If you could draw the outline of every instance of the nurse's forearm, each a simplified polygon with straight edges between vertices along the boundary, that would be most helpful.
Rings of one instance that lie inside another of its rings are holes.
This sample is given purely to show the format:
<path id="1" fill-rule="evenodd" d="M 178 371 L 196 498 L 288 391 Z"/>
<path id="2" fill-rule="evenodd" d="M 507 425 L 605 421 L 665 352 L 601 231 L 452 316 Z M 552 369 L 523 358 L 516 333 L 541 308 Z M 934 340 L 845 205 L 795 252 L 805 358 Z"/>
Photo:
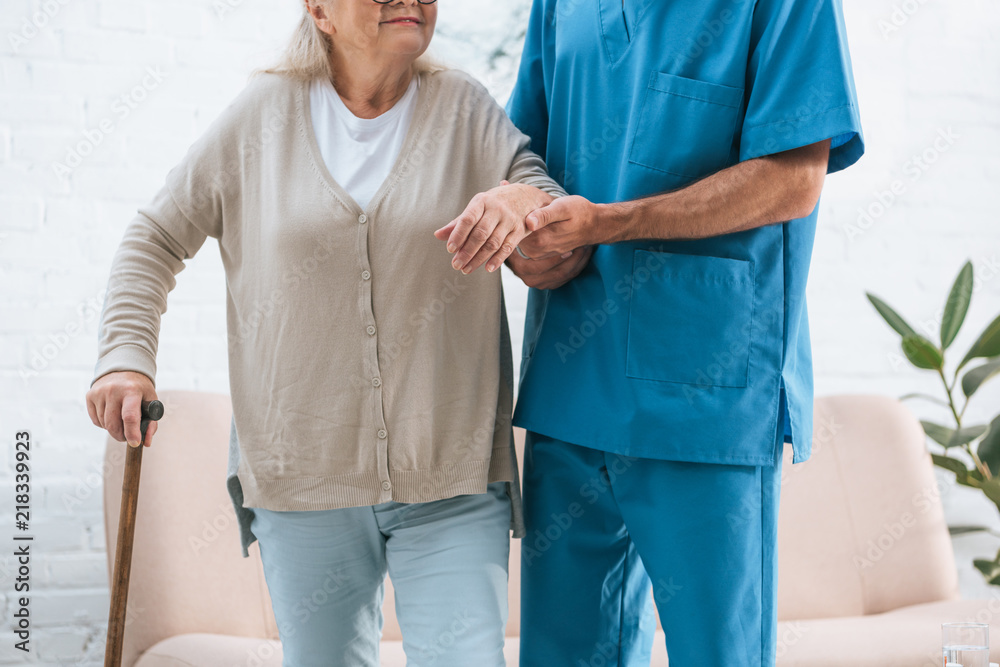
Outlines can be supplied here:
<path id="1" fill-rule="evenodd" d="M 598 223 L 605 243 L 645 239 L 697 239 L 727 234 L 804 217 L 810 214 L 818 202 L 827 169 L 829 140 L 785 152 L 744 161 L 714 174 L 677 191 L 626 202 L 599 206 Z"/>

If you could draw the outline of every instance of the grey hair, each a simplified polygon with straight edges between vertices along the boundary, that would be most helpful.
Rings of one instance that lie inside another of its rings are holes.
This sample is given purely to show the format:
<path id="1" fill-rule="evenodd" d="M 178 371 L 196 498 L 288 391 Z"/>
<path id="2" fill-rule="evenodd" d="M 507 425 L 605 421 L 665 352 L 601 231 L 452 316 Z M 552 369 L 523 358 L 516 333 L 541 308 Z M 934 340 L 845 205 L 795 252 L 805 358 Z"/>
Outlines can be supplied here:
<path id="1" fill-rule="evenodd" d="M 302 4 L 303 14 L 287 46 L 276 64 L 269 67 L 256 69 L 251 73 L 251 77 L 264 73 L 276 73 L 283 74 L 299 79 L 311 80 L 315 78 L 323 77 L 332 80 L 333 74 L 330 63 L 330 52 L 332 48 L 332 39 L 329 35 L 320 30 L 307 8 L 308 0 L 303 0 Z M 430 57 L 425 53 L 417 59 L 414 65 L 414 72 L 428 72 L 446 70 L 446 66 Z"/>

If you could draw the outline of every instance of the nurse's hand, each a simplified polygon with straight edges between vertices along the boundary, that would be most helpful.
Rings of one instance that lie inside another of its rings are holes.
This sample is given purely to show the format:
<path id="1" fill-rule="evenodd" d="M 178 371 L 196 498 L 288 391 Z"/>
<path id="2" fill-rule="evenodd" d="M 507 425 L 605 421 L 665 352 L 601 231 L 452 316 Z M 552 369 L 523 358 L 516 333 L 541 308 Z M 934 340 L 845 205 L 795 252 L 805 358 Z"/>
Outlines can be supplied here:
<path id="1" fill-rule="evenodd" d="M 435 237 L 441 240 L 447 240 L 449 252 L 455 253 L 451 266 L 468 274 L 485 263 L 487 271 L 494 272 L 513 253 L 518 245 L 530 232 L 525 221 L 526 216 L 533 211 L 550 203 L 554 197 L 539 189 L 525 184 L 508 184 L 505 180 L 500 186 L 475 196 L 460 216 L 435 232 Z"/>
<path id="2" fill-rule="evenodd" d="M 554 255 L 545 259 L 525 259 L 516 253 L 507 259 L 506 264 L 527 286 L 539 289 L 555 289 L 565 284 L 580 274 L 589 262 L 593 251 L 593 246 L 585 246 L 574 250 L 567 256 Z"/>
<path id="3" fill-rule="evenodd" d="M 603 235 L 610 231 L 600 220 L 600 208 L 583 197 L 574 195 L 555 199 L 552 203 L 529 214 L 525 221 L 529 229 L 536 230 L 520 244 L 521 252 L 534 259 L 540 259 L 562 255 L 579 247 L 604 243 L 611 239 Z"/>

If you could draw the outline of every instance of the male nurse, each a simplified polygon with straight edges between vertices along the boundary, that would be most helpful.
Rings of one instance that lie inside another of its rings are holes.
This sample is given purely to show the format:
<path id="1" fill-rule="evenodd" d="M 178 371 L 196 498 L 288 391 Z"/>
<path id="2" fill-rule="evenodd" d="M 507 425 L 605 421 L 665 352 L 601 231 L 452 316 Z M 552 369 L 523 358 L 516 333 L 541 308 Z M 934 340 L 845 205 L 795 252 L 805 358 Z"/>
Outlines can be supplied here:
<path id="1" fill-rule="evenodd" d="M 813 390 L 805 289 L 823 178 L 856 162 L 865 151 L 840 0 L 534 0 L 520 70 L 507 112 L 569 194 L 526 217 L 530 234 L 505 263 L 530 286 L 515 424 L 527 430 L 523 483 L 527 534 L 522 544 L 521 666 L 648 665 L 658 610 L 672 667 L 728 667 L 774 665 L 776 652 L 776 531 L 783 442 L 793 443 L 793 463 L 807 460 L 811 451 Z"/>

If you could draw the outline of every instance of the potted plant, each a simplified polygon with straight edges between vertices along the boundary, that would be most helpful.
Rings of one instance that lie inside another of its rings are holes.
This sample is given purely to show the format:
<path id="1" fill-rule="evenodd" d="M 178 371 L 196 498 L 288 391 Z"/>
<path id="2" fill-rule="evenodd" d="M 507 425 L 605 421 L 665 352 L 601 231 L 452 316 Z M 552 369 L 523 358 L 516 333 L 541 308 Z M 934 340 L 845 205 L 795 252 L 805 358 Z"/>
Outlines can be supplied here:
<path id="1" fill-rule="evenodd" d="M 867 292 L 867 297 L 881 316 L 901 338 L 902 351 L 908 361 L 916 368 L 936 373 L 941 381 L 943 398 L 919 393 L 905 395 L 902 400 L 917 398 L 929 400 L 947 408 L 951 418 L 948 425 L 922 421 L 924 432 L 940 449 L 931 453 L 934 464 L 953 473 L 958 484 L 979 490 L 1000 509 L 1000 415 L 995 416 L 989 424 L 967 424 L 964 418 L 971 399 L 986 382 L 1000 374 L 1000 315 L 988 325 L 951 373 L 946 369 L 947 352 L 962 327 L 970 305 L 973 288 L 973 265 L 968 261 L 963 267 L 953 285 L 943 310 L 938 344 L 919 334 L 893 309 L 873 294 Z M 991 584 L 1000 585 L 1000 551 L 993 559 L 975 559 L 975 566 Z M 953 534 L 989 530 L 983 526 L 952 527 Z M 973 465 L 953 455 L 961 450 Z"/>

